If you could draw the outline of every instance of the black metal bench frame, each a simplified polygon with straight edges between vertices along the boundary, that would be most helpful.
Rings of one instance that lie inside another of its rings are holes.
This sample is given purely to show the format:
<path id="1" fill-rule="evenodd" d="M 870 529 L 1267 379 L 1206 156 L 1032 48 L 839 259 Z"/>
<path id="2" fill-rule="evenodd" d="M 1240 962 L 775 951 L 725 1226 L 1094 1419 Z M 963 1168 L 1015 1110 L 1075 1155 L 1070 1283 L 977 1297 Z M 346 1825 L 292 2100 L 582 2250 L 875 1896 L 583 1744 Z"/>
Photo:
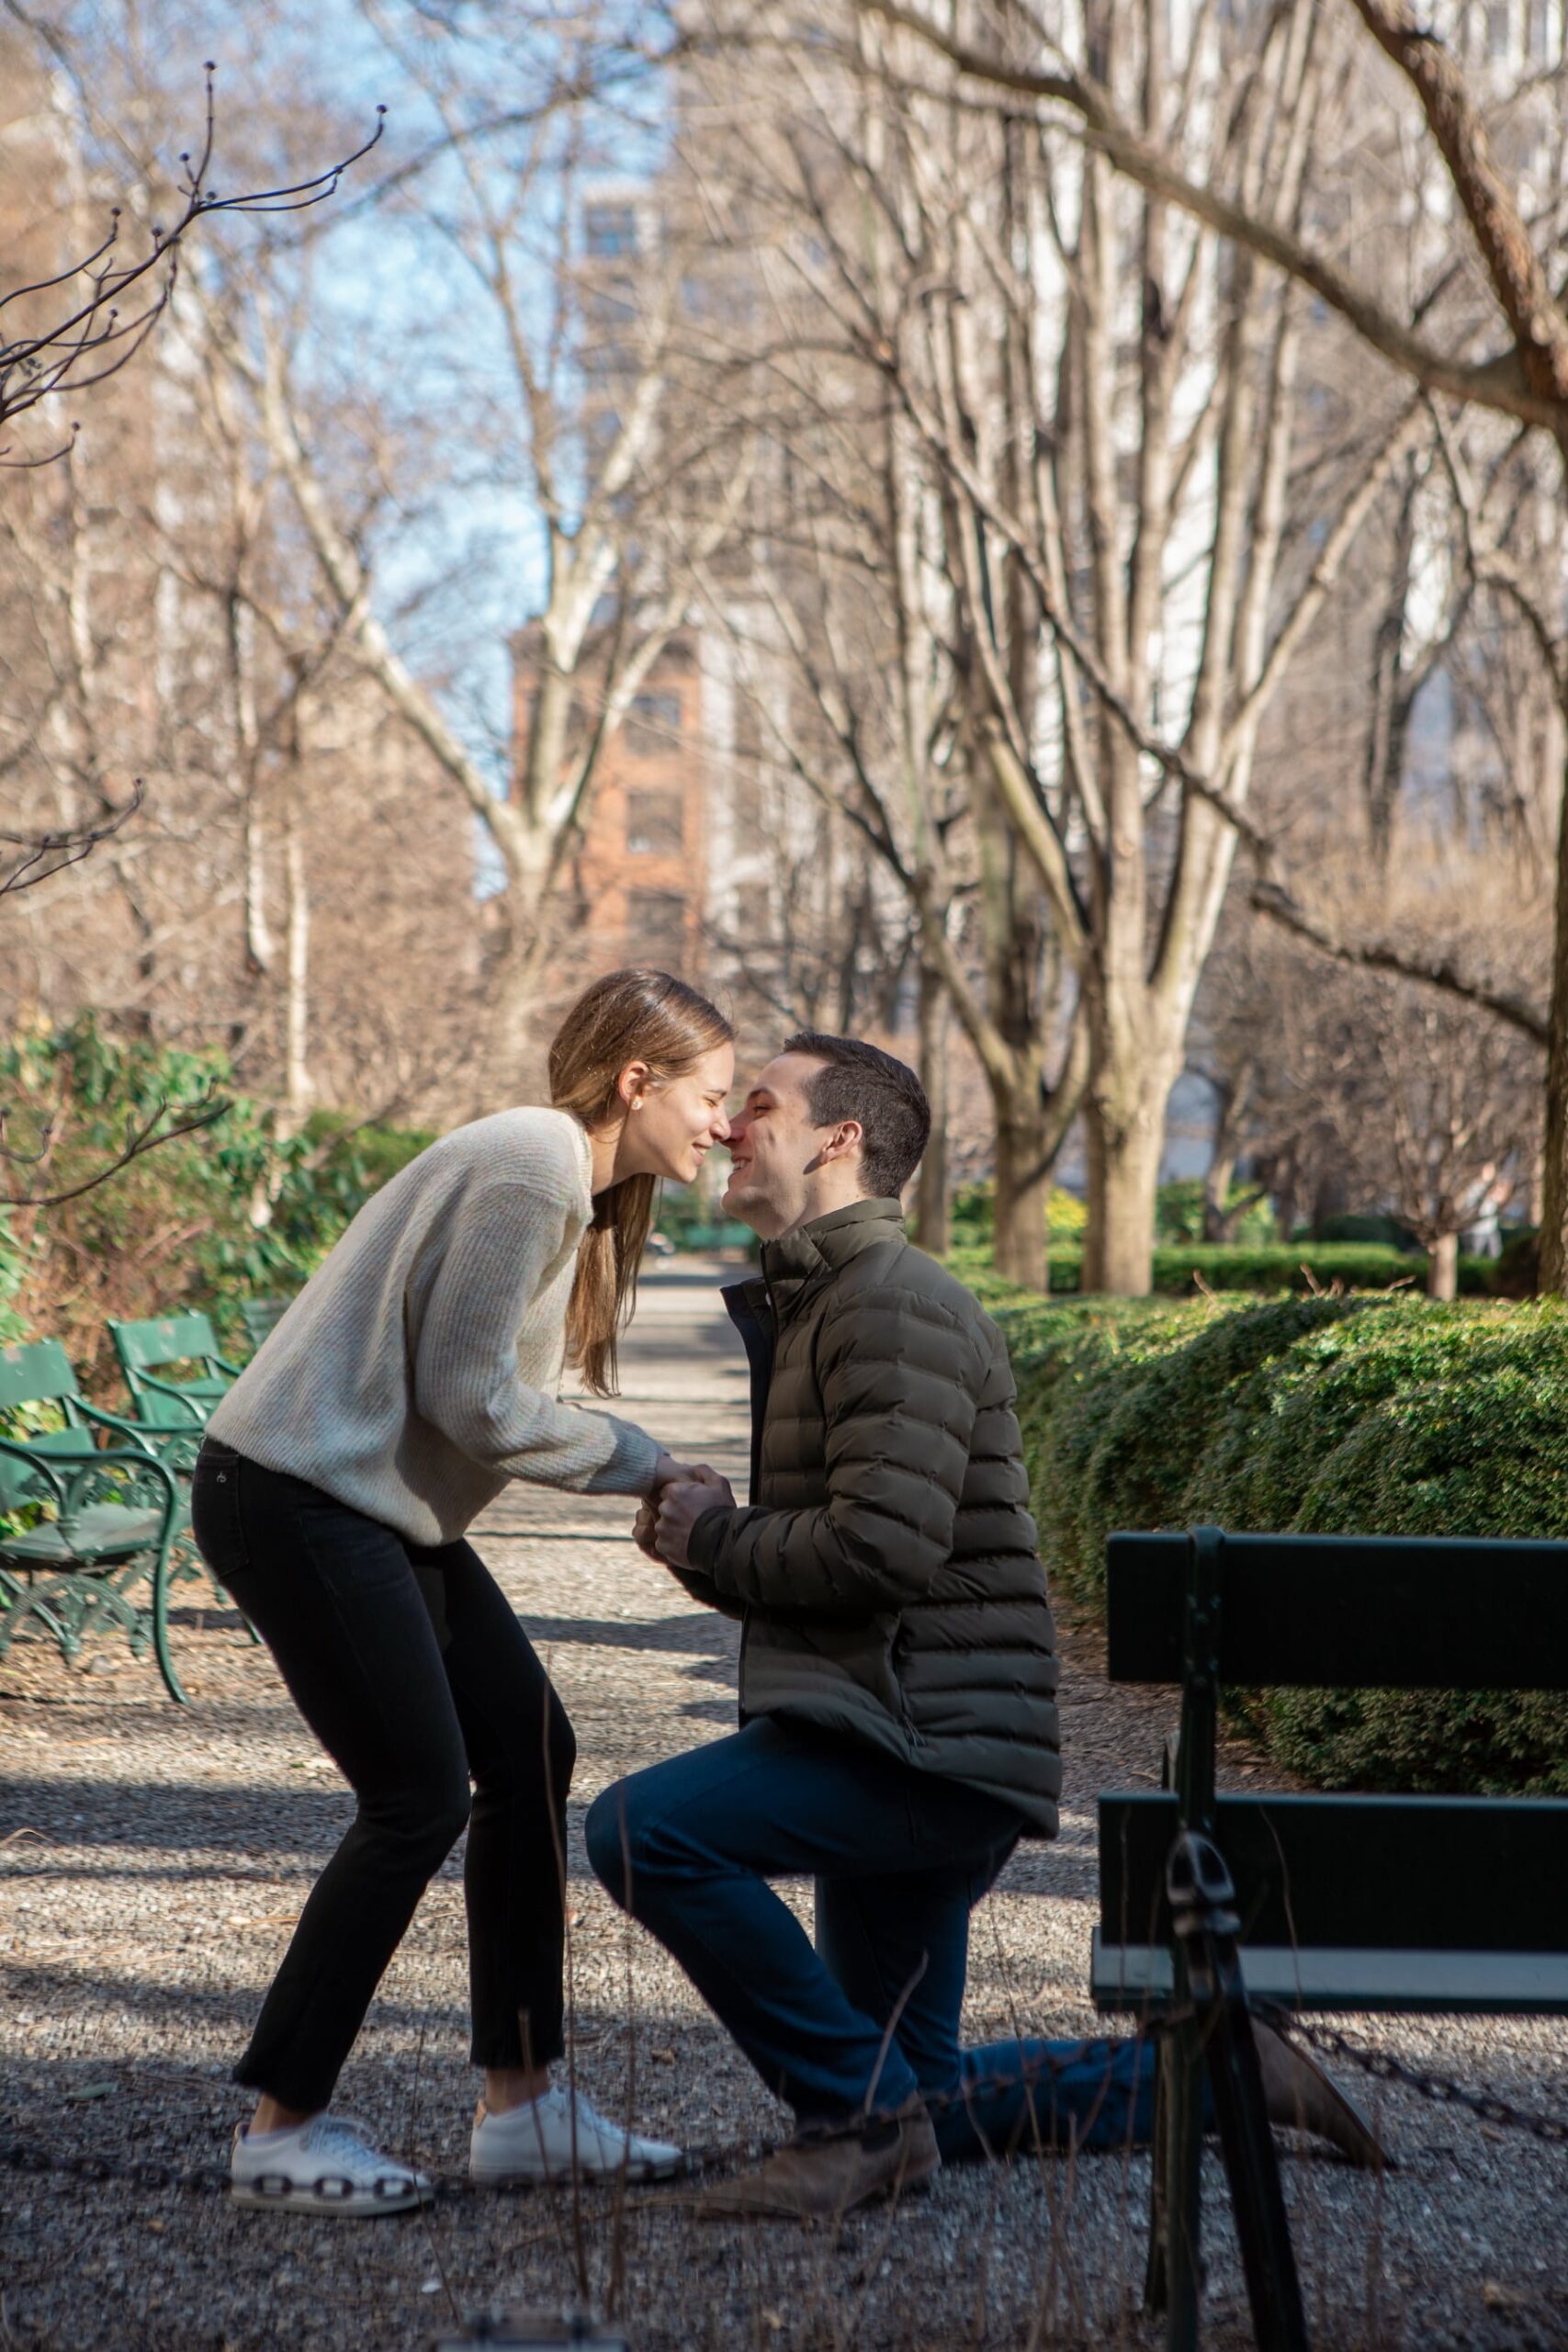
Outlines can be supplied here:
<path id="1" fill-rule="evenodd" d="M 1100 1920 L 1095 1935 L 1091 1988 L 1098 2007 L 1161 2021 L 1146 2303 L 1167 2311 L 1168 2352 L 1196 2352 L 1200 2324 L 1201 2092 L 1206 2071 L 1236 2216 L 1257 2340 L 1263 2352 L 1305 2352 L 1307 2335 L 1250 2022 L 1250 2002 L 1262 1996 L 1292 2010 L 1568 2014 L 1568 1802 L 1552 1799 L 1217 1793 L 1215 1769 L 1221 1686 L 1479 1690 L 1568 1689 L 1568 1544 L 1368 1537 L 1232 1536 L 1206 1526 L 1185 1534 L 1116 1534 L 1108 1544 L 1108 1672 L 1112 1681 L 1181 1685 L 1180 1727 L 1163 1790 L 1100 1795 Z"/>

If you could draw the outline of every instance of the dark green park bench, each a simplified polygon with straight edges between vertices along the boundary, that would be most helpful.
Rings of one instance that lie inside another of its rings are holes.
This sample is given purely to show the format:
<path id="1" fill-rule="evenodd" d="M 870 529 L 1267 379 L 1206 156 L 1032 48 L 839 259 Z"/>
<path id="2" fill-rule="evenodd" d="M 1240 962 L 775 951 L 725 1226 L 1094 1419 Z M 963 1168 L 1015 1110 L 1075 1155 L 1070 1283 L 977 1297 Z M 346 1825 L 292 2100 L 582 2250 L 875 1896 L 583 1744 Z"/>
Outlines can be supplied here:
<path id="1" fill-rule="evenodd" d="M 1272 2138 L 1264 2119 L 1248 2005 L 1264 1999 L 1286 2010 L 1568 2015 L 1568 1800 L 1215 1792 L 1215 1753 L 1220 1686 L 1481 1690 L 1568 1689 L 1568 1544 L 1225 1533 L 1202 1527 L 1190 1534 L 1115 1534 L 1108 1544 L 1108 1674 L 1113 1682 L 1181 1685 L 1181 1718 L 1162 1789 L 1100 1796 L 1100 1913 L 1090 1970 L 1098 2007 L 1161 2023 L 1147 2303 L 1167 2310 L 1169 2352 L 1194 2352 L 1200 2325 L 1201 2090 L 1207 2069 L 1242 2246 L 1255 2334 L 1263 2352 L 1304 2352 L 1307 2339 Z"/>
<path id="2" fill-rule="evenodd" d="M 201 1430 L 236 1376 L 239 1369 L 222 1358 L 210 1319 L 205 1313 L 191 1312 L 144 1320 L 108 1320 L 107 1329 L 139 1419 L 160 1428 Z M 176 1378 L 169 1376 L 174 1366 L 189 1366 Z"/>
<path id="3" fill-rule="evenodd" d="M 265 1340 L 280 1321 L 292 1302 L 288 1297 L 254 1296 L 242 1301 L 239 1311 L 242 1325 L 254 1354 Z"/>
<path id="4" fill-rule="evenodd" d="M 686 1228 L 681 1238 L 681 1247 L 691 1251 L 705 1251 L 727 1250 L 752 1250 L 757 1245 L 757 1236 L 750 1227 L 734 1218 L 694 1225 Z"/>
<path id="5" fill-rule="evenodd" d="M 165 1686 L 178 1702 L 186 1700 L 168 1647 L 168 1596 L 180 1577 L 204 1573 L 188 1539 L 188 1516 L 175 1454 L 180 1434 L 146 1427 L 93 1406 L 81 1395 L 74 1373 L 58 1342 L 44 1341 L 0 1349 L 0 1409 L 16 1433 L 0 1437 L 0 1657 L 29 1620 L 40 1624 L 70 1659 L 101 1626 L 125 1630 L 134 1655 L 141 1656 L 151 1640 Z M 53 1407 L 63 1427 L 21 1430 L 17 1419 L 27 1408 Z"/>

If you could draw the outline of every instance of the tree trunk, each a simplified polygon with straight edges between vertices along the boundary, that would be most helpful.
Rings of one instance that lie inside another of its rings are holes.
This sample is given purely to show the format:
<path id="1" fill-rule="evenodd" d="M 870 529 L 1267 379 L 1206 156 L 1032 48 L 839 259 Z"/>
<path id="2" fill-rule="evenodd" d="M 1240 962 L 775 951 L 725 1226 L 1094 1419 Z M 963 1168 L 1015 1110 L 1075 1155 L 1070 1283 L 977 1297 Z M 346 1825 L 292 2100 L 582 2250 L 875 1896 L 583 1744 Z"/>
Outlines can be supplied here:
<path id="1" fill-rule="evenodd" d="M 1568 776 L 1565 773 L 1559 816 L 1544 1130 L 1539 1288 L 1540 1295 L 1568 1295 Z"/>
<path id="2" fill-rule="evenodd" d="M 536 1083 L 541 1073 L 542 1057 L 538 1023 L 543 1001 L 549 994 L 547 971 L 550 942 L 542 920 L 545 911 L 514 875 L 504 897 L 504 928 L 487 972 L 489 1052 L 479 1058 L 470 1115 L 480 1116 L 519 1098 L 519 1091 Z"/>
<path id="3" fill-rule="evenodd" d="M 1116 1005 L 1101 1001 L 1095 1023 L 1094 1069 L 1085 1107 L 1090 1248 L 1086 1253 L 1084 1285 L 1114 1295 L 1141 1296 L 1150 1291 L 1156 1204 L 1168 1096 L 1182 1062 L 1186 1007 L 1176 1020 L 1163 1007 L 1130 1002 L 1134 991 L 1124 989 Z"/>
<path id="4" fill-rule="evenodd" d="M 995 1261 L 998 1272 L 1021 1286 L 1043 1293 L 1047 1290 L 1046 1210 L 1051 1174 L 1047 1112 L 1035 1088 L 1032 1100 L 1020 1101 L 996 1095 L 997 1125 L 995 1193 Z"/>
<path id="5" fill-rule="evenodd" d="M 1394 526 L 1391 571 L 1385 605 L 1374 639 L 1371 686 L 1371 718 L 1363 766 L 1370 854 L 1379 880 L 1386 880 L 1392 854 L 1394 818 L 1403 779 L 1411 705 L 1406 681 L 1404 652 L 1416 550 L 1415 512 L 1418 473 L 1414 455 L 1403 467 L 1403 487 Z"/>
<path id="6" fill-rule="evenodd" d="M 931 1110 L 931 1133 L 920 1169 L 917 1196 L 914 1239 L 919 1247 L 938 1257 L 945 1256 L 951 1242 L 948 1135 L 949 1091 L 947 1075 L 949 1042 L 949 1000 L 940 975 L 924 960 L 920 965 L 919 1003 L 919 1073 Z"/>
<path id="7" fill-rule="evenodd" d="M 1205 1243 L 1228 1245 L 1233 1238 L 1234 1216 L 1228 1206 L 1235 1169 L 1235 1156 L 1228 1154 L 1213 1160 L 1204 1179 L 1201 1223 L 1201 1237 Z"/>
<path id="8" fill-rule="evenodd" d="M 298 806 L 289 808 L 284 842 L 287 888 L 286 1085 L 287 1115 L 290 1133 L 298 1133 L 306 1122 L 315 1092 L 309 1062 L 310 990 L 310 896 L 305 851 Z"/>
<path id="9" fill-rule="evenodd" d="M 1094 1256 L 1095 1287 L 1112 1295 L 1143 1296 L 1151 1291 L 1156 1199 L 1164 1137 L 1163 1094 L 1149 1092 L 1129 1119 L 1108 1123 L 1101 1109 L 1091 1103 L 1087 1119 L 1097 1133 L 1089 1157 L 1092 1189 L 1090 1220 L 1097 1245 Z"/>
<path id="10" fill-rule="evenodd" d="M 1457 1297 L 1459 1235 L 1451 1233 L 1441 1237 L 1431 1245 L 1428 1257 L 1427 1295 L 1436 1300 L 1451 1301 Z"/>

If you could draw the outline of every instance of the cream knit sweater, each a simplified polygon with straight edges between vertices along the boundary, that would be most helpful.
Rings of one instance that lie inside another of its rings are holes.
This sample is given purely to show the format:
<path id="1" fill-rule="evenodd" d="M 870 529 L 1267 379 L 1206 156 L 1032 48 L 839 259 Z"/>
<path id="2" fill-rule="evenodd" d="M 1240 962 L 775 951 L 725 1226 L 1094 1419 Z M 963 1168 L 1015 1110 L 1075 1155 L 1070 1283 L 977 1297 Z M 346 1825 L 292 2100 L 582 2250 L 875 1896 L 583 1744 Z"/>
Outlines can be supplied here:
<path id="1" fill-rule="evenodd" d="M 209 1434 L 259 1464 L 306 1481 L 422 1546 L 455 1542 L 512 1477 L 581 1492 L 647 1493 L 658 1456 L 657 1442 L 635 1425 L 558 1399 L 577 1244 L 592 1216 L 590 1141 L 580 1123 L 561 1111 L 524 1108 L 466 1125 L 425 1150 L 368 1201 L 212 1416 Z"/>

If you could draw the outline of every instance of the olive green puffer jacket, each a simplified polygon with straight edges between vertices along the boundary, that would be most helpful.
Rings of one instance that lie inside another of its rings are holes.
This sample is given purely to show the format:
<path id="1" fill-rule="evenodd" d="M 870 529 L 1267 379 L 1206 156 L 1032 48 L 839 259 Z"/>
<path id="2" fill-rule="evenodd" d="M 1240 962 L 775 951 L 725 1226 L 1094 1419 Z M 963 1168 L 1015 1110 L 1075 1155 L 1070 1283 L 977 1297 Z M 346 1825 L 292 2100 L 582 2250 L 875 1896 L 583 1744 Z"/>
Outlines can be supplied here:
<path id="1" fill-rule="evenodd" d="M 1032 1835 L 1055 1835 L 1060 1786 L 1054 1628 L 1032 1521 L 1006 1344 L 967 1289 L 907 1241 L 897 1202 L 864 1199 L 762 1249 L 763 1277 L 725 1292 L 752 1363 L 752 1507 L 706 1511 L 694 1528 L 684 1580 L 695 1597 L 743 1618 L 740 1713 L 815 1724 L 1015 1804 Z"/>

